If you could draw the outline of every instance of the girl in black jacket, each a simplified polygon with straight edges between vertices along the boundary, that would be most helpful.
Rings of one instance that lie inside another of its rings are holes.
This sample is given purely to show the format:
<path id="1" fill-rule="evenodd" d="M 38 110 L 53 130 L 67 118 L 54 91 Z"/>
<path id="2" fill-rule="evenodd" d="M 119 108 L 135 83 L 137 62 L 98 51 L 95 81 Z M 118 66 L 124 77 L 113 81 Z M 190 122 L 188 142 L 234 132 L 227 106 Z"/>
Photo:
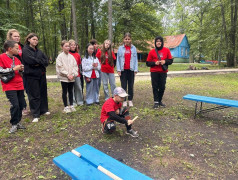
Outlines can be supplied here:
<path id="1" fill-rule="evenodd" d="M 34 118 L 32 122 L 38 122 L 40 115 L 45 114 L 50 114 L 50 112 L 48 112 L 48 104 L 47 91 L 46 72 L 46 68 L 48 65 L 48 60 L 47 58 L 42 51 L 37 48 L 38 42 L 38 37 L 35 33 L 31 33 L 26 37 L 25 44 L 25 45 L 23 49 L 22 58 L 25 69 L 24 70 L 24 76 L 26 77 L 27 81 L 27 89 L 30 108 L 32 115 L 33 113 L 33 118 Z"/>

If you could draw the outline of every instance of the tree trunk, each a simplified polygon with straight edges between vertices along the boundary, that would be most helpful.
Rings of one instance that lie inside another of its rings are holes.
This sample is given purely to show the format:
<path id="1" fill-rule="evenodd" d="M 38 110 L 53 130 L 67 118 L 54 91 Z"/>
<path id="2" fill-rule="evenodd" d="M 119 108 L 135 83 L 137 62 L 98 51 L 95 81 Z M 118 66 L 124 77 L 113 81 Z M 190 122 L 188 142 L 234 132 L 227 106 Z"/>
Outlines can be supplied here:
<path id="1" fill-rule="evenodd" d="M 72 0 L 72 13 L 73 27 L 74 35 L 74 39 L 78 44 L 78 38 L 77 29 L 76 14 L 75 0 Z"/>
<path id="2" fill-rule="evenodd" d="M 42 9 L 40 0 L 38 0 L 39 8 L 40 19 L 42 34 L 43 40 L 44 52 L 48 57 L 48 52 L 46 46 L 45 30 L 44 28 L 45 28 L 42 16 L 41 7 Z"/>
<path id="3" fill-rule="evenodd" d="M 112 30 L 112 0 L 108 0 L 108 37 L 111 42 L 112 42 L 113 38 L 112 35 L 113 37 Z"/>
<path id="4" fill-rule="evenodd" d="M 232 0 L 230 0 L 231 4 L 231 15 L 230 13 L 231 24 L 229 36 L 230 41 L 229 42 L 229 46 L 230 48 L 228 49 L 227 60 L 227 66 L 230 67 L 234 67 L 236 59 L 235 53 L 236 47 L 236 33 L 237 17 L 237 0 L 235 0 L 235 2 Z"/>
<path id="5" fill-rule="evenodd" d="M 6 0 L 6 8 L 9 9 L 10 9 L 10 0 Z"/>
<path id="6" fill-rule="evenodd" d="M 60 29 L 61 33 L 61 39 L 63 40 L 67 39 L 67 32 L 66 21 L 65 16 L 63 11 L 64 9 L 64 0 L 58 0 L 59 9 L 59 13 L 61 17 Z"/>
<path id="7" fill-rule="evenodd" d="M 91 38 L 94 39 L 96 38 L 95 31 L 95 25 L 94 20 L 95 22 L 94 13 L 94 9 L 93 2 L 90 2 L 90 14 L 91 28 Z"/>

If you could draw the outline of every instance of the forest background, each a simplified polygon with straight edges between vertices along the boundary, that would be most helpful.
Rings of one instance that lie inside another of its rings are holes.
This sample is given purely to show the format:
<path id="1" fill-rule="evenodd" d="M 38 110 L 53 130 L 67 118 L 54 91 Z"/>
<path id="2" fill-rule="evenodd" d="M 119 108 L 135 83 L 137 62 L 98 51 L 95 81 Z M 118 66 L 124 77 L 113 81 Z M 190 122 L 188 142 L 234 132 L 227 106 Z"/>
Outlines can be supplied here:
<path id="1" fill-rule="evenodd" d="M 14 28 L 20 31 L 21 37 L 21 42 L 24 43 L 24 39 L 28 33 L 33 32 L 37 33 L 40 39 L 39 46 L 50 59 L 54 62 L 60 50 L 60 42 L 64 39 L 74 39 L 79 42 L 81 54 L 84 54 L 85 48 L 90 39 L 97 39 L 100 45 L 106 39 L 111 38 L 115 47 L 121 44 L 124 32 L 129 32 L 132 34 L 133 42 L 138 49 L 144 52 L 149 52 L 147 41 L 153 41 L 154 37 L 158 35 L 166 36 L 167 35 L 174 35 L 183 33 L 187 35 L 190 46 L 190 56 L 198 60 L 204 59 L 209 60 L 225 60 L 228 67 L 234 67 L 237 63 L 237 40 L 237 12 L 238 0 L 0 0 L 0 46 L 1 48 L 6 38 L 6 34 L 9 29 Z"/>

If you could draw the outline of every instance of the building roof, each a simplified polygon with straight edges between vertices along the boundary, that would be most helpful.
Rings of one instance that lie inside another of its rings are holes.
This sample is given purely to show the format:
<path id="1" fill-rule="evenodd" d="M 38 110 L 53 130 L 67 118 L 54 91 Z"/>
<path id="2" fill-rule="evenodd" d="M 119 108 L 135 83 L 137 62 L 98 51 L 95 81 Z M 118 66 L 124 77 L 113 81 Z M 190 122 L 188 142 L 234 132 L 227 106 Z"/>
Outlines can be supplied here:
<path id="1" fill-rule="evenodd" d="M 166 36 L 164 37 L 165 41 L 164 42 L 164 46 L 168 48 L 174 48 L 180 45 L 182 41 L 185 36 L 185 34 L 180 34 L 178 35 L 170 36 Z"/>

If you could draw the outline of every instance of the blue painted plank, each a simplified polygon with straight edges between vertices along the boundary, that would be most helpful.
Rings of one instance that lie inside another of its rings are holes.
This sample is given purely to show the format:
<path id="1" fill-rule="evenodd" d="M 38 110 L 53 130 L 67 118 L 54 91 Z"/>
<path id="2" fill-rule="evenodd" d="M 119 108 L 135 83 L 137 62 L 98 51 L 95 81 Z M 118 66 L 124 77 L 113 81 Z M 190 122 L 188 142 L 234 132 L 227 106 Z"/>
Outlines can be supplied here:
<path id="1" fill-rule="evenodd" d="M 70 152 L 68 152 L 54 158 L 53 161 L 56 165 L 71 177 L 72 179 L 77 180 L 110 180 L 112 179 L 100 171 L 98 170 L 91 164 L 81 158 L 77 157 L 77 156 Z"/>
<path id="2" fill-rule="evenodd" d="M 113 158 L 98 150 L 89 145 L 85 144 L 87 145 L 84 145 L 75 149 L 77 151 L 82 155 L 82 158 L 93 163 L 91 164 L 95 164 L 96 167 L 100 165 L 101 166 L 112 172 L 112 173 L 121 178 L 124 180 L 151 180 L 151 178 L 145 175 L 126 165 Z"/>
<path id="3" fill-rule="evenodd" d="M 188 94 L 184 96 L 183 99 L 196 101 L 208 103 L 214 104 L 227 106 L 234 107 L 238 108 L 238 102 L 237 100 L 233 100 L 218 98 L 203 96 L 196 95 L 190 94 Z"/>

